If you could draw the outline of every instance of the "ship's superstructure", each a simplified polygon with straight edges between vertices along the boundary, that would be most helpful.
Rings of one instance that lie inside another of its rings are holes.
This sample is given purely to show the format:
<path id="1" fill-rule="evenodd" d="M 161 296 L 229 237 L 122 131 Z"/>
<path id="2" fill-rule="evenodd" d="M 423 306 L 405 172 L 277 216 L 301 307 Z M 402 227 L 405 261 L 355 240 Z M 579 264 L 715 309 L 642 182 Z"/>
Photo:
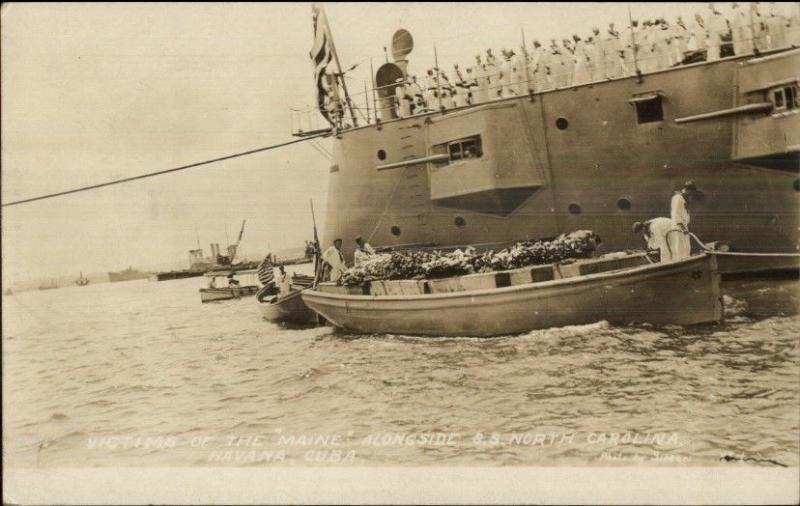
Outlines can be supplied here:
<path id="1" fill-rule="evenodd" d="M 541 239 L 580 229 L 591 229 L 602 237 L 607 251 L 641 247 L 641 237 L 631 232 L 632 223 L 668 214 L 671 194 L 689 178 L 704 192 L 704 199 L 693 204 L 691 230 L 703 240 L 725 242 L 733 252 L 798 252 L 800 139 L 800 49 L 784 48 L 765 52 L 677 66 L 658 71 L 523 95 L 400 117 L 400 102 L 394 99 L 394 83 L 408 81 L 406 53 L 377 71 L 376 81 L 381 99 L 381 119 L 359 127 L 333 128 L 333 162 L 329 169 L 329 196 L 323 243 L 343 238 L 345 256 L 352 255 L 355 237 L 362 236 L 375 246 L 442 246 L 502 243 L 524 239 Z"/>

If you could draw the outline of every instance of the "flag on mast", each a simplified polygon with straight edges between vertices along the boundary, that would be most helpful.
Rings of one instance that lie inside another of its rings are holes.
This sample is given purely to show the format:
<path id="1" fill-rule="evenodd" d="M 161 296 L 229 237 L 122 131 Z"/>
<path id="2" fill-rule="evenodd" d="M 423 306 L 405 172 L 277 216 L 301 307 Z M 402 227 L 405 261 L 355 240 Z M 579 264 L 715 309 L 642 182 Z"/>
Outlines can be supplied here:
<path id="1" fill-rule="evenodd" d="M 328 73 L 328 67 L 332 60 L 333 54 L 328 22 L 321 4 L 315 2 L 312 6 L 312 13 L 314 37 L 314 43 L 310 53 L 314 70 L 314 74 L 317 96 L 317 102 L 320 113 L 327 121 L 333 125 L 334 121 L 331 117 L 331 104 L 335 102 L 334 77 Z"/>

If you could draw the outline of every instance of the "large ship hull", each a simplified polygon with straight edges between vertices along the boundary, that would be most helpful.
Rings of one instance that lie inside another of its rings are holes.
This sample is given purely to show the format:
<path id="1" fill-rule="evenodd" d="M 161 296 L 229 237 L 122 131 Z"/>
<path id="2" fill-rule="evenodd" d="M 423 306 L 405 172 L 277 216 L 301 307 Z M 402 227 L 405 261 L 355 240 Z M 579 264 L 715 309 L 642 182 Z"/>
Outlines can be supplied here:
<path id="1" fill-rule="evenodd" d="M 800 116 L 797 109 L 780 114 L 763 109 L 773 85 L 794 77 L 800 64 L 800 49 L 760 58 L 735 58 L 680 67 L 639 77 L 635 76 L 396 120 L 338 132 L 333 142 L 335 160 L 331 170 L 324 243 L 343 238 L 345 255 L 351 258 L 355 237 L 363 236 L 376 246 L 485 244 L 551 237 L 579 229 L 591 229 L 601 236 L 606 251 L 642 247 L 642 237 L 631 232 L 632 223 L 669 214 L 670 197 L 685 180 L 693 179 L 706 198 L 692 204 L 690 229 L 704 241 L 726 242 L 734 252 L 798 253 L 798 151 L 800 147 Z M 462 160 L 444 165 L 419 160 L 443 152 L 437 148 L 454 139 L 480 137 L 483 153 L 478 160 Z M 650 97 L 660 101 L 662 120 L 641 122 L 637 103 Z M 782 267 L 798 268 L 798 257 L 789 257 Z M 747 105 L 744 111 L 724 112 Z"/>

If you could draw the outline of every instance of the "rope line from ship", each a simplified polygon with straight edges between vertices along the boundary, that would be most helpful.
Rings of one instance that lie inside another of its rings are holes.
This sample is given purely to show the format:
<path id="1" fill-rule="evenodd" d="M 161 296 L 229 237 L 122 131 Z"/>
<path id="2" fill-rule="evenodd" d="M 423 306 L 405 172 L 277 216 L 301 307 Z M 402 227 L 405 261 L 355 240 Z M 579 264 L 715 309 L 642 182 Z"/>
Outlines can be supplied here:
<path id="1" fill-rule="evenodd" d="M 309 136 L 242 152 L 206 160 L 172 168 L 138 175 L 114 180 L 106 182 L 38 196 L 9 202 L 2 203 L 2 207 L 7 207 L 76 193 L 134 181 L 176 172 L 220 162 L 275 149 L 323 137 L 330 136 L 330 131 L 318 134 Z"/>

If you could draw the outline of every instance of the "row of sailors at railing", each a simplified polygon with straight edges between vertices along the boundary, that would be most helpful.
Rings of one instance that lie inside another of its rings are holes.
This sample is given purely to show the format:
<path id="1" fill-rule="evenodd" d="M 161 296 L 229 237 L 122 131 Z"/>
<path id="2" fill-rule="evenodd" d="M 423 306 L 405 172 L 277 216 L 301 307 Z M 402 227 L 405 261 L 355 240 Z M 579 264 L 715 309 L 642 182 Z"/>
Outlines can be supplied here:
<path id="1" fill-rule="evenodd" d="M 621 34 L 611 22 L 603 35 L 597 26 L 586 40 L 574 34 L 572 41 L 564 39 L 559 43 L 553 38 L 548 49 L 535 39 L 530 49 L 522 47 L 519 54 L 512 50 L 502 50 L 502 62 L 488 49 L 484 57 L 477 55 L 475 65 L 463 71 L 456 63 L 450 77 L 438 68 L 429 69 L 423 84 L 414 75 L 407 79 L 399 79 L 394 91 L 398 115 L 402 117 L 442 109 L 447 109 L 543 91 L 633 75 L 637 72 L 652 72 L 683 64 L 689 56 L 705 53 L 706 61 L 720 60 L 723 45 L 728 45 L 733 55 L 752 54 L 768 50 L 800 45 L 800 4 L 794 3 L 786 16 L 772 2 L 762 13 L 756 3 L 745 9 L 733 3 L 729 20 L 710 5 L 706 15 L 696 14 L 694 22 L 688 26 L 680 16 L 673 25 L 662 18 L 644 21 L 640 26 L 636 20 Z"/>

